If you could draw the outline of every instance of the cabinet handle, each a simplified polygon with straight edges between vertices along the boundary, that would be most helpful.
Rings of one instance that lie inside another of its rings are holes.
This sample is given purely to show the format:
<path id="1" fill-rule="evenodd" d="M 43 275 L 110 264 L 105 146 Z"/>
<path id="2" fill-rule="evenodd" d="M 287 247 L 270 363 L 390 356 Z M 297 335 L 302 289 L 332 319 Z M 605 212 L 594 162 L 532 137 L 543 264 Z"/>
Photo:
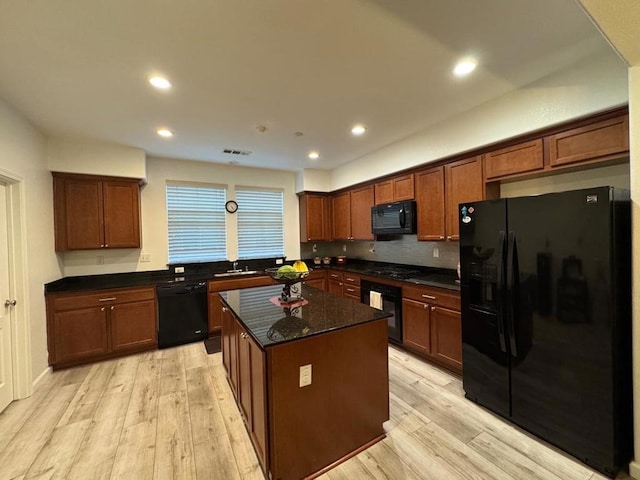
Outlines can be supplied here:
<path id="1" fill-rule="evenodd" d="M 452 240 L 452 236 L 447 236 L 447 240 Z"/>
<path id="2" fill-rule="evenodd" d="M 354 292 L 356 291 L 352 288 L 347 288 L 346 290 L 349 292 Z"/>
<path id="3" fill-rule="evenodd" d="M 110 246 L 107 244 L 105 244 L 105 248 L 108 248 Z"/>
<path id="4" fill-rule="evenodd" d="M 242 332 L 241 334 L 241 338 L 246 339 L 247 339 L 248 335 L 247 333 Z"/>
<path id="5" fill-rule="evenodd" d="M 426 310 L 429 306 L 427 304 L 423 304 L 423 308 Z"/>
<path id="6" fill-rule="evenodd" d="M 105 311 L 105 307 L 102 307 L 101 310 L 103 313 Z"/>
<path id="7" fill-rule="evenodd" d="M 100 247 L 103 248 L 106 246 L 103 244 L 101 244 Z"/>
<path id="8" fill-rule="evenodd" d="M 341 286 L 344 284 L 341 282 L 339 282 L 339 285 Z"/>
<path id="9" fill-rule="evenodd" d="M 112 307 L 111 305 L 110 310 L 113 311 L 115 307 L 113 305 Z"/>
<path id="10" fill-rule="evenodd" d="M 227 312 L 227 308 L 226 307 L 222 307 L 222 311 L 225 312 Z"/>
<path id="11" fill-rule="evenodd" d="M 443 236 L 439 236 L 439 239 L 443 240 L 445 237 Z"/>
<path id="12" fill-rule="evenodd" d="M 354 282 L 355 280 L 355 279 L 347 277 L 346 280 L 350 282 Z"/>
<path id="13" fill-rule="evenodd" d="M 97 300 L 100 302 L 112 301 L 116 300 L 116 297 L 107 297 L 109 298 L 104 298 Z"/>
<path id="14" fill-rule="evenodd" d="M 437 307 L 432 306 L 431 309 L 431 311 L 435 311 L 435 308 Z"/>
<path id="15" fill-rule="evenodd" d="M 434 296 L 429 295 L 425 294 L 420 295 L 424 298 L 431 300 L 436 300 L 436 297 Z"/>

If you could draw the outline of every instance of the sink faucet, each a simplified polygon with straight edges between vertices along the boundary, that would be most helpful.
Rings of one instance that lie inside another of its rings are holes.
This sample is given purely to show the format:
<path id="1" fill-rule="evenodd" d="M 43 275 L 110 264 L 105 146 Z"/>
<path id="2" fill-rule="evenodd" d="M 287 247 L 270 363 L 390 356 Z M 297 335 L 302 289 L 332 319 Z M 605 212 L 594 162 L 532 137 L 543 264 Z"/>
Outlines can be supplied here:
<path id="1" fill-rule="evenodd" d="M 235 271 L 237 270 L 238 261 L 234 261 L 233 264 L 232 270 Z"/>

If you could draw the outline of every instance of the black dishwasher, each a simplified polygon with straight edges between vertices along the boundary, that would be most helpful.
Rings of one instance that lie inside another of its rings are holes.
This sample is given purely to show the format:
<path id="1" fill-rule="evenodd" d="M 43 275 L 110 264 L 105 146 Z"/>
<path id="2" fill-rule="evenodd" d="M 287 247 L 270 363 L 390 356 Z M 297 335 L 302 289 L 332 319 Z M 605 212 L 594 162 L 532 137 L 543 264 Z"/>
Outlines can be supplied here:
<path id="1" fill-rule="evenodd" d="M 197 283 L 184 283 L 168 285 L 160 285 L 156 287 L 158 310 L 158 347 L 163 348 L 203 340 L 208 337 L 208 319 L 207 286 L 206 281 Z"/>

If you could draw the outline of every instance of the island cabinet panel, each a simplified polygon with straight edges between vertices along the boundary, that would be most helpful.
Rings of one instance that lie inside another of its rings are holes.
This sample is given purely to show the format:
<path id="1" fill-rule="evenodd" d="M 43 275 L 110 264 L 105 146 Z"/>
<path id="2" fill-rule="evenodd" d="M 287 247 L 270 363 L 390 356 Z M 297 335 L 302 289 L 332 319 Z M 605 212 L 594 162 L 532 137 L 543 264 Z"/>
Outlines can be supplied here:
<path id="1" fill-rule="evenodd" d="M 351 452 L 384 436 L 382 425 L 389 417 L 387 342 L 387 322 L 384 319 L 309 338 L 277 345 L 267 349 L 267 366 L 269 405 L 270 478 L 286 480 L 303 478 L 311 473 L 320 471 L 331 464 L 344 458 L 346 452 Z M 300 367 L 309 364 L 312 370 L 311 385 L 299 387 Z"/>
<path id="2" fill-rule="evenodd" d="M 139 180 L 111 177 L 99 177 L 88 175 L 54 173 L 54 207 L 55 247 L 57 251 L 110 248 L 140 248 L 140 213 Z"/>
<path id="3" fill-rule="evenodd" d="M 431 361 L 458 373 L 462 372 L 462 344 L 461 329 L 460 296 L 458 292 L 434 287 L 418 286 L 403 286 L 403 346 Z"/>
<path id="4" fill-rule="evenodd" d="M 544 169 L 543 143 L 542 139 L 537 139 L 532 141 L 518 144 L 488 153 L 484 155 L 485 169 L 485 177 L 487 181 L 492 181 L 503 177 L 507 177 L 511 175 L 537 171 Z"/>
<path id="5" fill-rule="evenodd" d="M 433 241 L 445 240 L 446 233 L 445 212 L 445 190 L 444 167 L 437 167 L 416 173 L 416 196 L 417 218 L 417 240 Z"/>
<path id="6" fill-rule="evenodd" d="M 49 363 L 56 369 L 141 351 L 157 348 L 157 320 L 155 296 L 155 287 L 140 287 L 136 288 L 104 290 L 97 293 L 72 293 L 46 295 L 47 313 L 47 329 L 49 356 Z"/>
<path id="7" fill-rule="evenodd" d="M 545 138 L 549 149 L 549 162 L 551 167 L 560 167 L 577 163 L 602 159 L 607 157 L 626 153 L 629 149 L 629 127 L 628 114 L 612 118 L 552 135 Z"/>
<path id="8" fill-rule="evenodd" d="M 458 210 L 460 203 L 476 201 L 484 199 L 484 184 L 482 170 L 482 156 L 478 156 L 455 162 L 445 165 L 445 194 L 446 224 L 447 240 L 459 240 Z"/>
<path id="9" fill-rule="evenodd" d="M 238 346 L 239 330 L 240 326 L 229 309 L 223 306 L 222 309 L 222 340 L 223 364 L 227 372 L 228 380 L 232 391 L 236 400 L 239 400 L 239 353 Z"/>
<path id="10" fill-rule="evenodd" d="M 330 203 L 329 199 L 326 195 L 307 193 L 302 193 L 299 198 L 300 224 L 300 242 L 327 241 L 331 240 L 331 220 Z"/>

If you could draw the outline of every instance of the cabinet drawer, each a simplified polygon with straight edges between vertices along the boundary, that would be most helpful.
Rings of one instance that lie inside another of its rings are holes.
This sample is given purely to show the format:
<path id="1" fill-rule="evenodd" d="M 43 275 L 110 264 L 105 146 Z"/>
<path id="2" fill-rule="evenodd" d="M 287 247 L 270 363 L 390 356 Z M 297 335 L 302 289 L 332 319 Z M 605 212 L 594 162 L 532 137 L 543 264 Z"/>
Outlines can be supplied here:
<path id="1" fill-rule="evenodd" d="M 349 273 L 345 273 L 343 276 L 343 280 L 345 284 L 350 285 L 356 286 L 360 286 L 360 277 L 356 275 Z"/>
<path id="2" fill-rule="evenodd" d="M 73 294 L 55 297 L 53 301 L 53 305 L 54 311 L 61 311 L 92 307 L 108 304 L 109 305 L 113 304 L 149 300 L 155 300 L 155 290 L 152 286 L 147 288 L 110 290 L 106 290 L 98 293 L 88 294 Z"/>
<path id="3" fill-rule="evenodd" d="M 359 286 L 355 286 L 347 284 L 343 284 L 343 295 L 346 296 L 352 297 L 357 299 L 360 300 L 360 294 L 361 290 Z"/>
<path id="4" fill-rule="evenodd" d="M 329 271 L 328 274 L 328 279 L 331 280 L 343 281 L 343 273 L 341 272 L 333 271 Z"/>
<path id="5" fill-rule="evenodd" d="M 442 306 L 453 310 L 460 311 L 460 294 L 437 288 L 424 287 L 402 286 L 402 292 L 403 298 L 407 298 L 413 300 L 430 304 Z"/>

